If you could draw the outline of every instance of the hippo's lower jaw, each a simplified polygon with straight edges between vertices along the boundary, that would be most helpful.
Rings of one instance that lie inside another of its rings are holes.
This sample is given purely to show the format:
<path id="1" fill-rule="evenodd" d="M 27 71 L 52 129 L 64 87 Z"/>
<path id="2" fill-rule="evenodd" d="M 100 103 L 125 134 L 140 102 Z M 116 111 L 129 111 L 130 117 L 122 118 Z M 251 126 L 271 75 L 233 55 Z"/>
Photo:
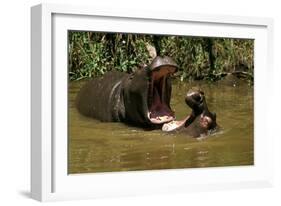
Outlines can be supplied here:
<path id="1" fill-rule="evenodd" d="M 169 132 L 178 130 L 184 127 L 186 122 L 188 122 L 186 121 L 192 117 L 190 115 L 188 116 L 184 119 L 179 121 L 171 121 L 168 123 L 163 124 L 162 129 L 162 131 Z"/>
<path id="2" fill-rule="evenodd" d="M 171 121 L 167 123 L 163 124 L 162 129 L 162 131 L 169 132 L 178 130 L 184 127 L 188 127 L 196 118 L 192 113 L 191 115 L 188 115 L 185 119 L 178 121 Z M 197 117 L 198 119 L 198 125 L 203 129 L 207 130 L 209 129 L 209 125 L 213 122 L 212 121 L 211 117 L 201 114 L 201 115 Z"/>
<path id="3" fill-rule="evenodd" d="M 161 124 L 173 121 L 174 120 L 174 116 L 168 115 L 153 117 L 152 118 L 148 112 L 148 117 L 152 124 Z"/>

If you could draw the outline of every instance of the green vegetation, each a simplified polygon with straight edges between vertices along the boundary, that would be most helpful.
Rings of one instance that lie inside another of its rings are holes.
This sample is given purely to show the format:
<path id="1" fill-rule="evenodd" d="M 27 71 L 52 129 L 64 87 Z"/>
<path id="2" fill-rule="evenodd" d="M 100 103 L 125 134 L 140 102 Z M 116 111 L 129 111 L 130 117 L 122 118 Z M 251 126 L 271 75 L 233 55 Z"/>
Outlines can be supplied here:
<path id="1" fill-rule="evenodd" d="M 162 56 L 169 56 L 173 58 L 179 66 L 179 70 L 177 74 L 181 80 L 195 80 L 202 79 L 212 81 L 220 79 L 228 72 L 242 72 L 249 81 L 253 81 L 254 59 L 254 40 L 222 38 L 213 38 L 174 36 L 147 35 L 137 34 L 105 33 L 69 31 L 69 46 L 68 50 L 69 54 L 69 80 L 79 80 L 85 78 L 94 77 L 102 75 L 106 72 L 112 70 L 116 70 L 129 73 L 144 65 L 148 65 L 156 54 Z"/>

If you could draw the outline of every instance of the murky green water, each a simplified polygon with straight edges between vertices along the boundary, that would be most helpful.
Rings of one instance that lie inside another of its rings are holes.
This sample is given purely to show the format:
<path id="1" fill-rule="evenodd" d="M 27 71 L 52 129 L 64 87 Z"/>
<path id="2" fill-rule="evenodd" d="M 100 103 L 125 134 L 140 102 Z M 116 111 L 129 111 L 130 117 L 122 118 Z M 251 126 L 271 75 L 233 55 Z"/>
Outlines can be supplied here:
<path id="1" fill-rule="evenodd" d="M 217 123 L 222 127 L 221 131 L 213 135 L 203 139 L 195 139 L 187 136 L 181 133 L 170 134 L 157 130 L 149 131 L 134 127 L 128 126 L 122 123 L 103 123 L 97 120 L 80 115 L 74 106 L 74 100 L 76 95 L 80 88 L 85 82 L 71 82 L 69 86 L 69 164 L 69 173 L 85 173 L 96 172 L 119 171 L 145 170 L 175 168 L 184 168 L 226 166 L 251 165 L 254 163 L 253 113 L 253 88 L 246 85 L 233 87 L 225 84 L 209 84 L 200 82 L 192 83 L 188 83 L 174 82 L 172 95 L 171 106 L 174 109 L 178 120 L 184 117 L 191 111 L 184 102 L 184 97 L 189 88 L 193 86 L 200 86 L 205 93 L 206 98 L 210 111 L 217 113 Z"/>

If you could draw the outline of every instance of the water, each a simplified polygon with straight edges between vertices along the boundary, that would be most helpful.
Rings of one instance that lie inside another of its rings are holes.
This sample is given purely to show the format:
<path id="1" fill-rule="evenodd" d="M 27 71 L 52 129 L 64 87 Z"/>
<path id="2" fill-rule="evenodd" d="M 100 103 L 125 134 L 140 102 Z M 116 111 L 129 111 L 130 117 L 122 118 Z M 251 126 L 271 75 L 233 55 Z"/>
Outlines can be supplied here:
<path id="1" fill-rule="evenodd" d="M 223 83 L 218 83 L 210 84 L 202 82 L 185 83 L 179 82 L 173 82 L 173 89 L 171 102 L 171 106 L 175 111 L 178 121 L 191 112 L 184 102 L 184 97 L 189 88 L 193 86 L 199 86 L 204 91 L 209 109 L 213 112 L 217 112 L 217 122 L 222 129 L 216 134 L 203 138 L 196 139 L 188 136 L 182 133 L 164 133 L 159 130 L 146 130 L 139 128 L 126 125 L 122 123 L 104 123 L 97 120 L 80 115 L 74 106 L 75 97 L 80 88 L 85 82 L 81 81 L 79 82 L 71 82 L 69 86 L 69 149 L 68 168 L 70 174 L 79 173 L 106 172 L 113 171 L 130 171 L 159 169 L 190 168 L 224 166 L 229 166 L 252 165 L 254 161 L 253 114 L 253 88 L 245 84 L 233 86 Z"/>

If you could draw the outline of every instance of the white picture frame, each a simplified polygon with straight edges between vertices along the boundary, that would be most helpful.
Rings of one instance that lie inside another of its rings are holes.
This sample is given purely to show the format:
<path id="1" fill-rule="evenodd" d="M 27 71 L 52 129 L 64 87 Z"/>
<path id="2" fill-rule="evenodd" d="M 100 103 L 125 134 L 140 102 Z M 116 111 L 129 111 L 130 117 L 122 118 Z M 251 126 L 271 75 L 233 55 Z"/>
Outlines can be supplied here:
<path id="1" fill-rule="evenodd" d="M 31 8 L 31 46 L 32 52 L 31 69 L 32 73 L 31 94 L 31 106 L 32 110 L 31 119 L 31 197 L 37 200 L 44 201 L 91 198 L 143 194 L 183 192 L 233 189 L 257 187 L 268 187 L 273 185 L 273 140 L 274 136 L 269 123 L 269 114 L 272 103 L 263 98 L 264 92 L 269 96 L 273 86 L 271 79 L 273 75 L 272 55 L 273 49 L 273 23 L 272 19 L 267 18 L 193 14 L 172 12 L 168 14 L 160 11 L 116 10 L 108 8 L 94 8 L 90 7 L 50 4 L 41 4 Z M 255 118 L 254 131 L 254 166 L 167 170 L 128 172 L 120 172 L 71 175 L 67 175 L 67 34 L 67 30 L 75 30 L 106 31 L 140 33 L 167 34 L 243 38 L 250 38 L 255 39 L 254 113 Z"/>

